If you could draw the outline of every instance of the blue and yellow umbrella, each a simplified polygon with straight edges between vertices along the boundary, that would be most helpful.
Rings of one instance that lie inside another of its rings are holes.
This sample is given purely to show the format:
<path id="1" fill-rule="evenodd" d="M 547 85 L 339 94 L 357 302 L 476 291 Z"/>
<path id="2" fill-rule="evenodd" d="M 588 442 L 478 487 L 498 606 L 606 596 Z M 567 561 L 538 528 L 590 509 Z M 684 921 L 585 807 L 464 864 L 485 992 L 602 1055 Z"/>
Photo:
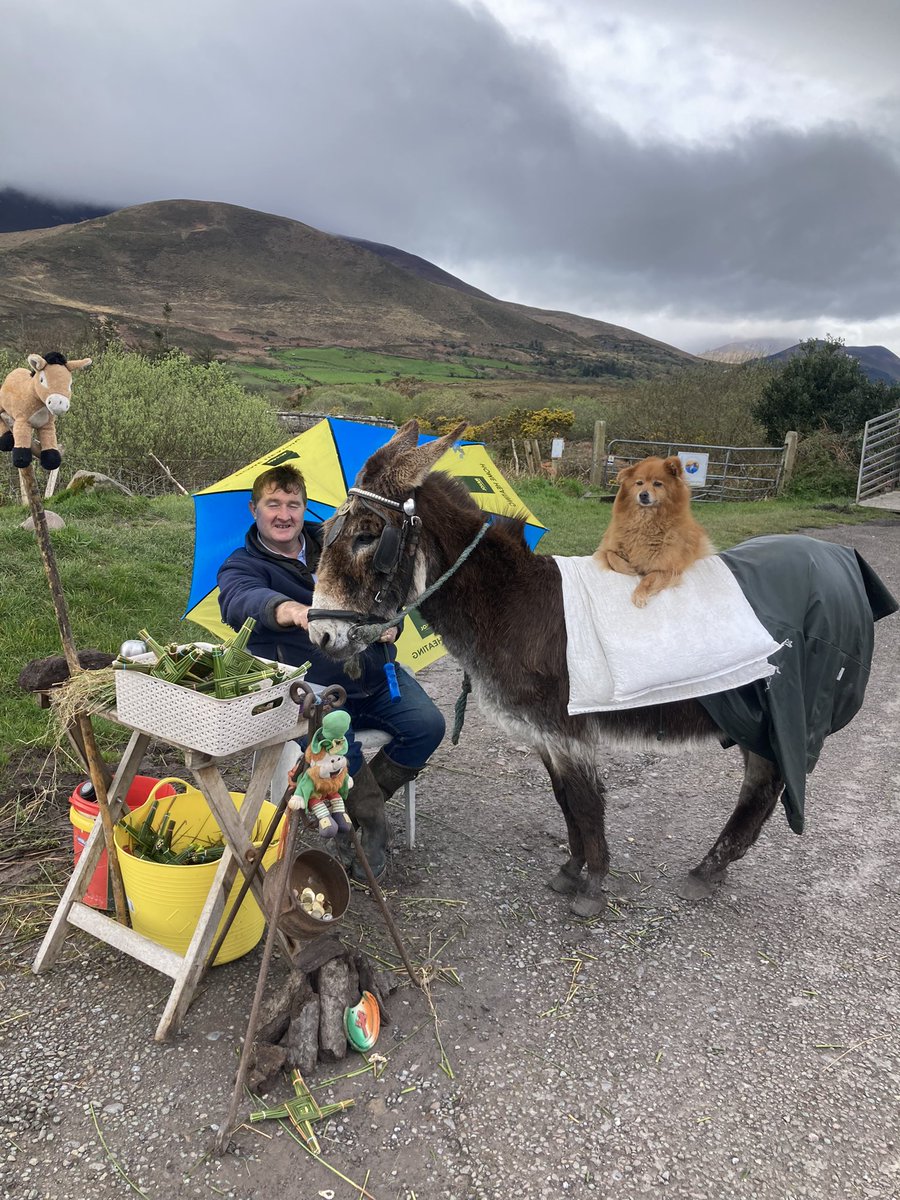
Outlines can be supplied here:
<path id="1" fill-rule="evenodd" d="M 217 571 L 229 554 L 242 545 L 252 519 L 248 506 L 253 482 L 261 472 L 287 462 L 303 471 L 308 493 L 307 519 L 318 522 L 327 519 L 342 503 L 366 460 L 393 436 L 394 429 L 336 418 L 326 418 L 276 449 L 195 495 L 195 544 L 192 584 L 185 616 L 221 638 L 233 632 L 222 623 L 218 603 Z M 482 443 L 459 443 L 448 451 L 434 467 L 459 479 L 484 512 L 525 518 L 525 540 L 533 548 L 547 530 L 525 506 L 496 467 Z M 398 660 L 416 670 L 440 657 L 445 652 L 440 638 L 418 614 L 412 613 L 397 644 Z M 419 444 L 435 439 L 422 435 Z"/>

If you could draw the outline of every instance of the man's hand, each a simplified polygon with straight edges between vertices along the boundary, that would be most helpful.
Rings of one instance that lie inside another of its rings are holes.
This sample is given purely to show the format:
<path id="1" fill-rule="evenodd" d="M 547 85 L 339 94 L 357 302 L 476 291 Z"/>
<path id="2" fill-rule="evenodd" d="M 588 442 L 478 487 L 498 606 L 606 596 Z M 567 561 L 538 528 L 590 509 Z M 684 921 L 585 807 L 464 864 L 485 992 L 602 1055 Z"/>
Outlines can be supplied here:
<path id="1" fill-rule="evenodd" d="M 278 625 L 284 627 L 298 627 L 308 630 L 308 613 L 311 607 L 295 601 L 284 601 L 274 609 L 274 618 Z"/>
<path id="2" fill-rule="evenodd" d="M 382 633 L 379 638 L 379 642 L 387 643 L 391 643 L 395 641 L 399 634 L 399 630 L 397 626 L 392 626 Z"/>

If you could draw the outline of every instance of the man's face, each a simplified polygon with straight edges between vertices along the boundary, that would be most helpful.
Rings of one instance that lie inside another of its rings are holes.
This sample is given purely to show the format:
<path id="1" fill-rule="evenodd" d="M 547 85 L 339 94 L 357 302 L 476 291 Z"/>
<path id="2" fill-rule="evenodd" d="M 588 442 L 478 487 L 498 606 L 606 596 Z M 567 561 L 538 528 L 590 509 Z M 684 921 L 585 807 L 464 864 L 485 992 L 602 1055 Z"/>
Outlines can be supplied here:
<path id="1" fill-rule="evenodd" d="M 255 506 L 251 503 L 250 507 L 256 521 L 258 531 L 263 540 L 284 554 L 299 553 L 305 509 L 305 504 L 301 494 L 270 487 L 265 490 Z"/>

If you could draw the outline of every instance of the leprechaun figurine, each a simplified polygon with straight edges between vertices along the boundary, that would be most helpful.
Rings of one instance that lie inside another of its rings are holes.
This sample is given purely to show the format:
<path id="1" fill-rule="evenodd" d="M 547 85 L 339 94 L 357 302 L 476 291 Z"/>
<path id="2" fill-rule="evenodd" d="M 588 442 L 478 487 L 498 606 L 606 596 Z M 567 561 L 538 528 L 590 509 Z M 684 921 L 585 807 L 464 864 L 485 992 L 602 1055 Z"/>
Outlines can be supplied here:
<path id="1" fill-rule="evenodd" d="M 346 734 L 351 722 L 350 716 L 343 710 L 334 710 L 323 717 L 321 725 L 313 734 L 304 754 L 305 770 L 299 775 L 294 791 L 294 799 L 299 799 L 302 810 L 311 812 L 318 822 L 318 832 L 322 837 L 331 838 L 339 832 L 349 832 L 351 825 L 344 803 L 353 781 L 349 773 L 347 759 L 348 744 Z"/>

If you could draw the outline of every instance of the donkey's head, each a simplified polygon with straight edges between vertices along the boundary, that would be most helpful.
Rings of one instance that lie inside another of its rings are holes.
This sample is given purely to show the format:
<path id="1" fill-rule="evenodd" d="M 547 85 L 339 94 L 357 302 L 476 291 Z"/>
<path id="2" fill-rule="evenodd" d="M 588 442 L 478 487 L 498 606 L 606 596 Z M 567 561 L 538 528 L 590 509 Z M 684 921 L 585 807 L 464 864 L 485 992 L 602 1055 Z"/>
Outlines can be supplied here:
<path id="1" fill-rule="evenodd" d="M 416 492 L 436 462 L 442 457 L 462 431 L 464 424 L 449 434 L 419 447 L 417 422 L 409 421 L 365 463 L 345 502 L 323 528 L 323 551 L 319 561 L 310 633 L 313 642 L 334 658 L 345 658 L 358 651 L 364 643 L 354 627 L 388 621 L 424 589 L 425 565 L 419 538 L 421 523 L 416 511 Z"/>
<path id="2" fill-rule="evenodd" d="M 45 357 L 35 354 L 28 355 L 27 360 L 33 372 L 32 387 L 36 395 L 54 417 L 69 410 L 72 386 L 72 372 L 89 367 L 93 361 L 89 358 L 69 361 L 59 352 L 51 352 Z"/>

